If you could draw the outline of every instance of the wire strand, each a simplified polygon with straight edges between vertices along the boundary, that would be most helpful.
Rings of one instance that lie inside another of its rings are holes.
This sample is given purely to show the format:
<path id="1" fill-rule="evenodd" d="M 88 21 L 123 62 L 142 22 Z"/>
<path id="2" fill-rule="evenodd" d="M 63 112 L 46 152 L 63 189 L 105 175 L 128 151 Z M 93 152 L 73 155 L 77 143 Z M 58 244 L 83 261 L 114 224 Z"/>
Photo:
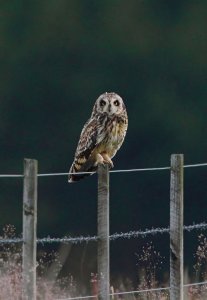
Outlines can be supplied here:
<path id="1" fill-rule="evenodd" d="M 122 173 L 137 172 L 150 171 L 154 171 L 169 170 L 172 168 L 169 166 L 165 167 L 149 168 L 142 168 L 136 169 L 138 168 L 132 169 L 128 169 L 112 170 L 108 172 L 112 173 Z M 77 175 L 91 175 L 97 172 L 80 172 L 76 173 L 72 172 L 73 173 L 66 172 L 68 173 L 65 172 L 61 173 L 44 173 L 36 175 L 39 177 L 60 176 Z M 0 178 L 13 178 L 11 177 L 21 178 L 25 176 L 21 174 L 0 174 Z M 202 167 L 207 166 L 207 163 L 200 163 L 196 164 L 191 164 L 185 165 L 182 167 L 187 168 Z"/>
<path id="2" fill-rule="evenodd" d="M 151 292 L 156 292 L 170 290 L 170 287 L 160 287 L 162 288 L 157 288 L 147 289 L 131 291 L 124 292 L 120 292 L 110 293 L 109 295 L 111 296 L 133 294 L 137 294 Z M 81 297 L 65 298 L 60 298 L 55 300 L 75 300 L 82 299 L 97 298 L 97 296 L 79 296 Z M 203 282 L 192 283 L 186 284 L 183 285 L 184 288 L 193 286 L 206 285 L 207 283 L 207 281 L 203 281 Z"/>
<path id="3" fill-rule="evenodd" d="M 199 164 L 194 164 L 184 165 L 184 168 L 188 168 L 199 167 L 207 166 L 207 163 L 197 163 Z"/>
<path id="4" fill-rule="evenodd" d="M 0 174 L 0 178 L 20 178 L 24 177 L 24 175 L 18 174 L 14 175 L 16 174 L 10 174 L 12 175 L 8 174 Z"/>

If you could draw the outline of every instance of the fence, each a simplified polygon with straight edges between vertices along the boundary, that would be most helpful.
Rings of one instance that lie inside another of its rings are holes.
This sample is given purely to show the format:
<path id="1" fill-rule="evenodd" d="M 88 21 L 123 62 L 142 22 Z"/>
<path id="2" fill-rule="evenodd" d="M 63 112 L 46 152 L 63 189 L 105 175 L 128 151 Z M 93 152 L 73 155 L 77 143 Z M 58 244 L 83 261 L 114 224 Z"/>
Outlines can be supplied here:
<path id="1" fill-rule="evenodd" d="M 183 225 L 183 168 L 207 166 L 207 163 L 188 165 L 184 165 L 184 158 L 182 154 L 173 154 L 171 157 L 171 166 L 167 167 L 155 168 L 109 171 L 108 166 L 98 166 L 98 230 L 97 228 L 98 236 L 79 237 L 49 238 L 37 239 L 36 233 L 37 219 L 37 203 L 38 177 L 45 176 L 57 176 L 68 175 L 68 173 L 42 174 L 38 174 L 38 164 L 36 160 L 28 159 L 24 159 L 24 175 L 0 175 L 1 178 L 23 177 L 23 238 L 9 239 L 1 239 L 0 243 L 22 243 L 23 263 L 22 262 L 23 276 L 23 299 L 30 300 L 36 300 L 36 249 L 37 243 L 59 242 L 68 243 L 73 243 L 94 241 L 98 241 L 98 251 L 97 256 L 98 266 L 98 300 L 109 300 L 111 294 L 109 293 L 110 271 L 109 263 L 110 259 L 109 254 L 109 250 L 110 240 L 115 240 L 121 238 L 128 238 L 142 236 L 159 233 L 170 233 L 170 287 L 147 290 L 118 293 L 114 293 L 113 295 L 138 293 L 151 291 L 166 290 L 170 290 L 170 299 L 175 300 L 183 300 L 183 288 L 187 286 L 206 284 L 206 282 L 184 285 L 183 281 L 183 230 L 203 229 L 207 229 L 207 224 L 203 223 L 186 226 Z M 130 231 L 132 232 L 109 235 L 109 228 L 110 224 L 109 217 L 109 173 L 124 172 L 156 171 L 159 170 L 170 170 L 170 228 L 159 228 L 142 231 Z M 70 299 L 84 299 L 97 298 L 96 296 L 89 296 L 85 297 L 69 298 Z"/>

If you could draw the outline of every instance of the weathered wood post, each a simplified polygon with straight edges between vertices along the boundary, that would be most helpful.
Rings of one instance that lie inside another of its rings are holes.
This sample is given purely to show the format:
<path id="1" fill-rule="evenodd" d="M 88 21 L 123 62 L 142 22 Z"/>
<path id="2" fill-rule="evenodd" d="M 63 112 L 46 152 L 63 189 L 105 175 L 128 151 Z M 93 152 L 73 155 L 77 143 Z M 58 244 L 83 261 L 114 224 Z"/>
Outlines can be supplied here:
<path id="1" fill-rule="evenodd" d="M 183 168 L 184 158 L 183 154 L 173 154 L 171 157 L 171 172 L 170 195 L 170 300 L 183 300 Z"/>
<path id="2" fill-rule="evenodd" d="M 108 165 L 99 165 L 98 168 L 98 300 L 110 300 L 109 292 L 110 294 L 110 269 L 109 240 L 109 169 Z"/>
<path id="3" fill-rule="evenodd" d="M 30 159 L 24 159 L 24 175 L 23 198 L 23 251 L 23 263 L 22 268 L 23 278 L 23 300 L 36 300 L 36 235 L 37 213 L 37 180 L 38 164 L 36 160 Z"/>

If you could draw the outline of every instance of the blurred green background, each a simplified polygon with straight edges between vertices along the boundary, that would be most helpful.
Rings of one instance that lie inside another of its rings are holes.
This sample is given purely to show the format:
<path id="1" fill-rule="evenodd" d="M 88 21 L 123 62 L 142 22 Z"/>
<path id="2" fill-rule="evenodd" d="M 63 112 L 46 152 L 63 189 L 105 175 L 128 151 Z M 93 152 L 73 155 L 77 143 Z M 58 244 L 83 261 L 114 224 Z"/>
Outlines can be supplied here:
<path id="1" fill-rule="evenodd" d="M 65 0 L 21 1 L 1 1 L 0 52 L 0 174 L 16 174 L 23 172 L 23 157 L 34 158 L 39 161 L 39 173 L 67 172 L 72 162 L 81 129 L 89 117 L 96 98 L 103 92 L 115 91 L 122 96 L 127 107 L 129 119 L 129 126 L 127 136 L 123 146 L 114 159 L 115 169 L 143 168 L 169 166 L 171 153 L 184 153 L 186 163 L 206 162 L 207 144 L 206 136 L 207 90 L 207 1 L 177 1 L 155 0 L 139 1 L 107 0 L 103 1 Z M 38 219 L 38 237 L 52 236 L 96 234 L 97 179 L 95 175 L 73 185 L 68 185 L 66 177 L 48 177 L 39 179 Z M 169 225 L 169 171 L 158 172 L 115 174 L 111 175 L 111 233 L 116 232 L 142 229 Z M 207 169 L 205 168 L 189 169 L 185 171 L 185 224 L 206 221 L 207 198 L 206 180 Z M 16 226 L 17 232 L 21 233 L 22 179 L 0 179 L 0 225 L 11 223 Z M 112 242 L 111 275 L 120 274 L 135 278 L 137 272 L 135 255 L 144 240 L 135 240 L 127 242 Z M 80 267 L 86 275 L 95 271 L 95 246 L 88 246 L 84 251 L 85 257 L 79 266 L 79 255 L 75 260 L 70 253 L 68 260 L 68 270 L 78 274 Z M 196 240 L 191 238 L 187 243 L 186 264 L 191 264 Z M 154 239 L 167 257 L 169 244 L 168 237 Z M 82 256 L 81 248 L 77 253 Z"/>

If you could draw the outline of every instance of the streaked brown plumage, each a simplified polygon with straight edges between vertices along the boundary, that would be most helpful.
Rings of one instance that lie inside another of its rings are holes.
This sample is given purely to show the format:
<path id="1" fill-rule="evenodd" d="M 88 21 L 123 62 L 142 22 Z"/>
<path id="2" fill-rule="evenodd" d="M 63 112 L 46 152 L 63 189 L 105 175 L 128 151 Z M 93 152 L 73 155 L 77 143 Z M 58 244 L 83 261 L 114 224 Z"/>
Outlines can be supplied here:
<path id="1" fill-rule="evenodd" d="M 69 182 L 75 182 L 86 176 L 77 172 L 92 172 L 96 170 L 99 163 L 106 163 L 113 167 L 112 159 L 123 143 L 126 133 L 128 125 L 128 119 L 125 105 L 121 97 L 115 93 L 103 93 L 96 101 L 90 118 L 83 127 L 75 154 L 74 160 L 70 169 L 69 173 L 76 173 L 78 174 L 69 175 Z"/>

